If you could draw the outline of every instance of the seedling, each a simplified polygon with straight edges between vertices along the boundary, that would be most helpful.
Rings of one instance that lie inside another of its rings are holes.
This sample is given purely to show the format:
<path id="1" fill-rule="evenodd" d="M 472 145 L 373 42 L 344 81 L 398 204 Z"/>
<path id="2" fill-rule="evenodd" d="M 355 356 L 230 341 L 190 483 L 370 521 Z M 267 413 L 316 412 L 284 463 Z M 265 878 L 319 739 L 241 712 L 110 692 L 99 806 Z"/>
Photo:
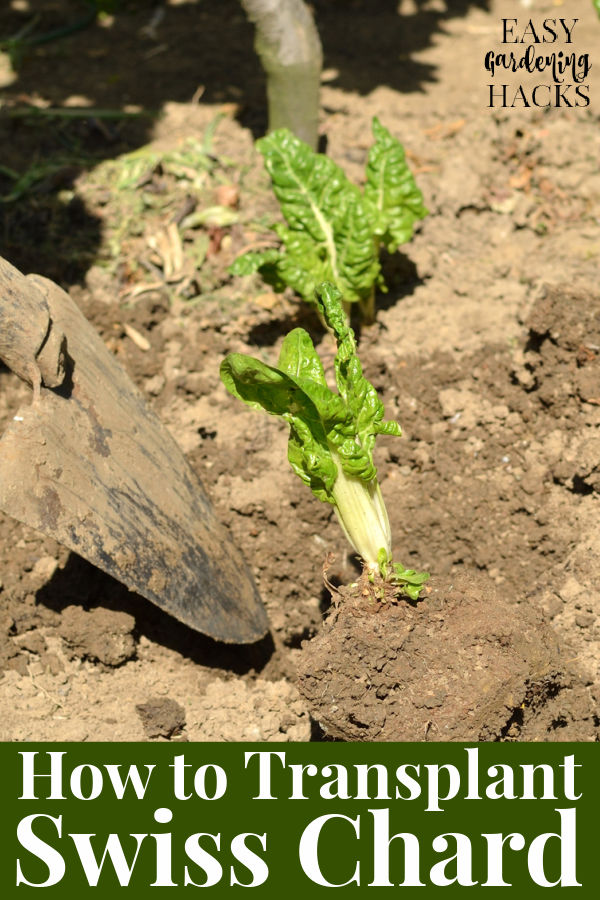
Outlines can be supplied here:
<path id="1" fill-rule="evenodd" d="M 384 408 L 373 385 L 364 377 L 357 353 L 354 333 L 347 323 L 339 289 L 326 282 L 316 290 L 316 305 L 336 341 L 335 376 L 338 394 L 328 387 L 321 361 L 307 332 L 301 328 L 293 329 L 283 341 L 277 368 L 243 354 L 229 354 L 220 366 L 221 378 L 230 393 L 251 407 L 280 417 L 290 424 L 288 459 L 294 471 L 319 499 L 332 504 L 345 535 L 362 560 L 371 581 L 377 576 L 415 600 L 428 576 L 392 563 L 392 544 L 390 527 L 373 460 L 373 448 L 377 434 L 401 435 L 399 423 L 383 420 Z"/>
<path id="2" fill-rule="evenodd" d="M 341 168 L 327 156 L 313 152 L 310 147 L 286 129 L 277 130 L 257 142 L 287 225 L 277 224 L 274 228 L 282 246 L 258 252 L 250 251 L 240 256 L 229 269 L 233 275 L 246 275 L 257 271 L 279 292 L 289 285 L 308 302 L 313 303 L 317 286 L 327 280 L 341 292 L 347 305 L 357 303 L 363 322 L 372 322 L 375 316 L 375 288 L 385 289 L 379 258 L 381 246 L 392 252 L 412 238 L 414 223 L 427 214 L 422 195 L 406 162 L 403 147 L 375 117 L 372 124 L 375 141 L 368 155 L 364 190 L 350 182 Z"/>

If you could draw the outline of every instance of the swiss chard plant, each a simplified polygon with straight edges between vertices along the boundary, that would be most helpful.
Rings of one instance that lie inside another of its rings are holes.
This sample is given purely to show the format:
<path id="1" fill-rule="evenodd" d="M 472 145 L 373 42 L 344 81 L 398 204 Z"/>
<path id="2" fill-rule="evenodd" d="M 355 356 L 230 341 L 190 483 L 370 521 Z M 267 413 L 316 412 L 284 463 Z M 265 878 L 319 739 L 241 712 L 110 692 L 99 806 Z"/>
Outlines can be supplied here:
<path id="1" fill-rule="evenodd" d="M 373 460 L 373 448 L 377 434 L 401 435 L 401 428 L 395 421 L 384 421 L 384 407 L 374 387 L 365 377 L 357 354 L 354 333 L 347 323 L 339 289 L 325 282 L 316 291 L 316 302 L 323 318 L 336 340 L 335 374 L 337 393 L 328 386 L 321 361 L 307 332 L 301 328 L 293 329 L 283 341 L 277 368 L 249 356 L 235 353 L 227 356 L 221 366 L 220 375 L 228 391 L 248 405 L 284 419 L 290 426 L 288 458 L 293 470 L 321 501 L 332 503 L 345 535 L 361 558 L 371 580 L 376 575 L 415 600 L 428 576 L 393 562 L 391 531 Z"/>
<path id="2" fill-rule="evenodd" d="M 257 146 L 262 154 L 286 223 L 273 226 L 281 245 L 258 252 L 249 251 L 237 258 L 229 270 L 235 275 L 246 275 L 257 271 L 279 292 L 289 285 L 308 302 L 313 304 L 316 287 L 324 281 L 332 283 L 341 293 L 347 304 L 358 303 L 363 322 L 373 321 L 375 314 L 375 288 L 385 289 L 379 258 L 381 246 L 392 252 L 412 238 L 414 223 L 427 214 L 422 195 L 407 164 L 403 147 L 375 117 L 372 124 L 374 141 L 368 155 L 364 190 L 351 182 L 340 167 L 327 156 L 317 153 L 286 129 L 277 130 L 258 141 Z"/>

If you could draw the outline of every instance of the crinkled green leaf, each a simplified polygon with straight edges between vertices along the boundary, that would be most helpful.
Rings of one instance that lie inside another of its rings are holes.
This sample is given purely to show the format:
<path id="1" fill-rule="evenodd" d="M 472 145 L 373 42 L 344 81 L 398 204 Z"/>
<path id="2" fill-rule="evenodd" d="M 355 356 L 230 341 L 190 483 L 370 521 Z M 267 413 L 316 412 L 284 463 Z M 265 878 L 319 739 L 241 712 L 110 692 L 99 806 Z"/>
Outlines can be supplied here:
<path id="1" fill-rule="evenodd" d="M 400 426 L 394 422 L 383 422 L 384 408 L 373 385 L 365 378 L 357 355 L 354 334 L 346 322 L 339 290 L 326 282 L 316 292 L 317 303 L 326 322 L 337 342 L 335 365 L 338 393 L 334 393 L 327 385 L 323 367 L 309 335 L 301 328 L 294 329 L 283 341 L 277 369 L 253 358 L 238 354 L 229 354 L 221 365 L 221 377 L 227 389 L 235 396 L 250 406 L 284 418 L 291 426 L 288 456 L 294 470 L 319 498 L 332 501 L 331 492 L 336 476 L 336 466 L 331 454 L 334 449 L 345 473 L 368 483 L 377 476 L 372 454 L 376 434 L 381 433 L 401 435 Z"/>
<path id="2" fill-rule="evenodd" d="M 244 276 L 259 272 L 266 283 L 273 287 L 276 292 L 282 293 L 289 283 L 280 272 L 281 263 L 283 259 L 283 253 L 278 248 L 269 248 L 263 251 L 250 251 L 240 256 L 229 266 L 228 270 L 232 275 Z"/>
<path id="3" fill-rule="evenodd" d="M 342 169 L 329 157 L 316 153 L 287 129 L 279 129 L 259 140 L 257 146 L 264 158 L 267 171 L 271 177 L 275 194 L 290 228 L 296 231 L 306 231 L 317 242 L 326 243 L 332 239 L 332 226 L 342 217 L 350 195 L 359 191 L 349 182 Z"/>
<path id="4" fill-rule="evenodd" d="M 371 309 L 375 287 L 385 290 L 378 256 L 381 242 L 391 251 L 411 237 L 415 221 L 427 214 L 422 197 L 407 164 L 402 146 L 376 118 L 372 121 L 375 143 L 368 156 L 367 181 L 364 192 L 350 182 L 340 167 L 327 156 L 317 153 L 286 129 L 278 129 L 257 142 L 287 225 L 274 226 L 282 242 L 279 254 L 271 250 L 263 254 L 247 254 L 230 267 L 231 274 L 246 274 L 250 271 L 259 271 L 266 281 L 278 290 L 289 285 L 308 302 L 313 304 L 315 288 L 325 280 L 340 290 L 346 303 L 360 302 L 362 310 Z"/>
<path id="5" fill-rule="evenodd" d="M 259 272 L 265 281 L 280 293 L 289 286 L 308 302 L 314 305 L 314 294 L 316 287 L 327 275 L 328 269 L 319 255 L 317 246 L 308 234 L 294 231 L 278 224 L 274 229 L 282 242 L 281 248 L 271 248 L 261 251 L 250 251 L 238 257 L 228 268 L 230 275 L 243 276 Z"/>
<path id="6" fill-rule="evenodd" d="M 221 365 L 221 377 L 228 391 L 248 405 L 280 417 L 289 423 L 288 459 L 294 471 L 319 499 L 332 503 L 348 539 L 369 566 L 376 565 L 382 551 L 386 561 L 391 558 L 391 537 L 388 518 L 376 477 L 372 454 L 375 435 L 381 432 L 400 434 L 397 423 L 382 423 L 383 408 L 374 388 L 364 376 L 357 356 L 354 334 L 346 323 L 340 292 L 331 283 L 323 283 L 316 293 L 316 300 L 324 319 L 336 338 L 337 348 L 335 363 L 338 394 L 328 387 L 322 363 L 307 332 L 300 328 L 293 329 L 283 341 L 277 368 L 242 354 L 229 354 Z M 411 580 L 407 593 L 415 587 Z"/>
<path id="7" fill-rule="evenodd" d="M 229 354 L 222 363 L 220 370 L 221 379 L 229 392 L 249 406 L 283 418 L 290 426 L 290 437 L 288 445 L 288 458 L 294 471 L 312 490 L 319 499 L 332 502 L 331 491 L 337 475 L 337 470 L 327 443 L 326 433 L 313 401 L 287 374 L 252 357 L 240 354 Z"/>
<path id="8" fill-rule="evenodd" d="M 329 451 L 325 452 L 322 446 L 316 442 L 309 426 L 299 419 L 290 422 L 290 433 L 287 453 L 289 462 L 294 472 L 312 491 L 319 500 L 333 504 L 332 488 L 337 477 L 337 471 L 332 457 Z"/>
<path id="9" fill-rule="evenodd" d="M 405 594 L 411 599 L 415 601 L 418 599 L 423 585 L 429 578 L 430 574 L 426 572 L 418 572 L 412 569 L 405 569 L 401 563 L 393 563 L 393 571 L 392 580 L 400 589 Z"/>
<path id="10" fill-rule="evenodd" d="M 341 292 L 346 301 L 355 302 L 368 297 L 374 285 L 379 282 L 381 269 L 378 258 L 378 248 L 374 241 L 375 218 L 372 211 L 359 192 L 349 198 L 344 217 L 339 221 L 334 237 L 337 259 L 337 278 L 332 266 L 324 279 L 333 283 Z"/>
<path id="11" fill-rule="evenodd" d="M 343 310 L 340 291 L 330 283 L 324 282 L 319 285 L 316 291 L 315 301 L 325 323 L 332 333 L 337 343 L 337 353 L 336 358 L 341 355 L 348 357 L 355 351 L 354 334 L 348 323 Z"/>
<path id="12" fill-rule="evenodd" d="M 408 241 L 412 236 L 414 223 L 427 214 L 422 195 L 406 162 L 404 150 L 401 143 L 374 117 L 372 125 L 375 142 L 369 152 L 366 171 L 367 177 L 364 193 L 375 213 L 375 232 L 390 252 L 395 251 L 398 246 Z"/>
<path id="13" fill-rule="evenodd" d="M 277 263 L 281 256 L 281 252 L 276 248 L 269 248 L 262 251 L 249 251 L 237 257 L 227 270 L 232 274 L 239 276 L 249 275 L 259 271 L 266 266 L 271 266 Z"/>
<path id="14" fill-rule="evenodd" d="M 327 384 L 321 361 L 307 332 L 297 327 L 284 340 L 280 354 L 278 368 L 292 379 L 313 403 L 319 416 L 328 441 L 335 447 L 345 440 L 350 440 L 358 453 L 361 449 L 354 440 L 354 423 L 352 414 L 342 397 L 330 390 Z"/>
<path id="15" fill-rule="evenodd" d="M 299 380 L 307 379 L 327 387 L 323 366 L 309 335 L 303 328 L 294 328 L 284 339 L 280 352 L 278 363 L 278 369 L 299 383 Z"/>
<path id="16" fill-rule="evenodd" d="M 334 335 L 337 345 L 335 361 L 336 381 L 340 396 L 344 401 L 354 423 L 350 437 L 345 428 L 336 428 L 333 441 L 340 455 L 343 468 L 347 473 L 368 481 L 377 476 L 372 457 L 376 434 L 381 433 L 401 436 L 401 429 L 397 422 L 383 422 L 384 407 L 373 385 L 364 377 L 361 364 L 356 352 L 356 343 L 353 331 L 347 323 L 342 306 L 340 293 L 333 285 L 324 283 L 317 290 L 317 303 L 324 320 Z"/>
<path id="17" fill-rule="evenodd" d="M 283 373 L 255 358 L 241 354 L 234 353 L 228 355 L 222 363 L 220 369 L 221 379 L 230 393 L 254 409 L 261 409 L 272 415 L 285 416 L 294 408 L 302 409 L 303 398 L 296 396 L 300 393 L 296 384 Z M 302 410 L 306 418 L 318 418 L 310 402 L 306 409 Z"/>
<path id="18" fill-rule="evenodd" d="M 341 303 L 341 296 L 331 284 L 323 283 L 317 290 L 317 302 L 324 319 L 334 335 L 337 345 L 335 361 L 336 380 L 339 392 L 349 407 L 357 424 L 357 430 L 361 440 L 374 441 L 374 434 L 382 433 L 400 436 L 401 430 L 398 423 L 391 421 L 383 422 L 384 408 L 373 385 L 364 377 L 361 364 L 357 354 L 356 342 L 353 330 L 347 323 Z"/>
<path id="19" fill-rule="evenodd" d="M 377 560 L 381 577 L 385 580 L 389 580 L 403 593 L 411 599 L 415 601 L 418 599 L 422 586 L 429 578 L 430 574 L 426 572 L 418 572 L 413 569 L 407 569 L 400 563 L 394 563 L 384 547 L 379 552 Z"/>
<path id="20" fill-rule="evenodd" d="M 327 276 L 327 268 L 323 253 L 320 248 L 306 232 L 295 232 L 284 226 L 278 226 L 274 229 L 282 241 L 282 248 L 277 266 L 277 272 L 282 281 L 294 290 L 307 302 L 314 304 L 314 290 L 321 280 Z"/>
<path id="21" fill-rule="evenodd" d="M 359 189 L 348 180 L 341 168 L 329 158 L 316 152 L 286 129 L 280 129 L 261 139 L 257 145 L 264 157 L 267 170 L 271 177 L 274 191 L 288 224 L 288 229 L 279 231 L 287 251 L 280 265 L 280 272 L 286 279 L 290 274 L 295 282 L 288 281 L 305 299 L 312 301 L 314 286 L 321 280 L 329 280 L 339 288 L 347 301 L 354 302 L 367 296 L 378 277 L 380 269 L 373 237 L 374 217 L 370 204 L 366 203 Z M 291 234 L 301 235 L 301 240 L 293 244 Z"/>

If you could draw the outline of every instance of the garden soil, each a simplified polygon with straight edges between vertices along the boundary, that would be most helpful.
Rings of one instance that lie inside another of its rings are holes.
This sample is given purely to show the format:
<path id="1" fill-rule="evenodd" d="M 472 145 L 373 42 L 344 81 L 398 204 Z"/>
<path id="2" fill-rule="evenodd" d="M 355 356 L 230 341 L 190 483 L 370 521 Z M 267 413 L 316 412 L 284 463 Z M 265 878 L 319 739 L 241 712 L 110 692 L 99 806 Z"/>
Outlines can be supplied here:
<path id="1" fill-rule="evenodd" d="M 405 435 L 380 438 L 374 453 L 399 561 L 433 574 L 420 602 L 380 604 L 347 589 L 361 574 L 329 506 L 316 500 L 286 465 L 286 425 L 246 409 L 225 392 L 217 372 L 226 352 L 246 352 L 275 363 L 283 335 L 299 324 L 310 331 L 331 374 L 333 350 L 316 317 L 291 294 L 275 295 L 255 277 L 232 278 L 226 268 L 242 249 L 269 241 L 266 225 L 279 216 L 253 142 L 265 127 L 264 81 L 252 48 L 252 31 L 234 0 L 210 4 L 169 0 L 157 16 L 154 4 L 138 3 L 84 31 L 28 49 L 15 71 L 2 56 L 2 195 L 1 254 L 23 271 L 47 275 L 66 288 L 177 440 L 253 572 L 269 616 L 271 633 L 254 646 L 225 646 L 193 632 L 51 540 L 7 518 L 0 519 L 0 739 L 5 740 L 414 740 L 595 741 L 600 737 L 600 181 L 600 25 L 590 2 L 416 2 L 314 0 L 324 51 L 321 134 L 328 153 L 358 182 L 364 170 L 374 114 L 402 141 L 430 212 L 409 244 L 383 261 L 388 293 L 379 295 L 377 322 L 359 333 L 363 367 Z M 567 15 L 580 17 L 574 35 L 576 50 L 592 54 L 589 107 L 490 108 L 485 52 L 501 48 L 501 19 Z M 191 136 L 206 145 L 211 168 L 204 183 L 159 162 Z M 155 156 L 129 192 L 104 177 L 106 161 L 149 146 Z M 0 371 L 0 415 L 6 424 L 32 391 L 9 371 Z M 41 27 L 50 30 L 76 18 L 77 3 L 39 0 Z M 26 4 L 11 1 L 0 11 L 0 36 L 15 34 L 27 19 Z M 92 114 L 95 110 L 160 111 L 160 117 L 125 120 Z M 90 118 L 56 118 L 43 113 L 47 107 L 90 108 Z M 221 211 L 185 232 L 185 216 L 216 205 Z M 132 216 L 122 206 L 129 195 L 144 198 Z M 39 174 L 46 160 L 62 156 L 67 161 Z"/>

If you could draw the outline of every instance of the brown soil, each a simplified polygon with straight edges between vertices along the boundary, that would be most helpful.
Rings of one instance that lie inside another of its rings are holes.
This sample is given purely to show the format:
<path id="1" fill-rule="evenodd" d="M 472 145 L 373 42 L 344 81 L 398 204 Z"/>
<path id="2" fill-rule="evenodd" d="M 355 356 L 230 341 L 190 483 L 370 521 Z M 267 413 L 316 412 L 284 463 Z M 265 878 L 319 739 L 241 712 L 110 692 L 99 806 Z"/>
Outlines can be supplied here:
<path id="1" fill-rule="evenodd" d="M 305 644 L 299 667 L 299 687 L 323 730 L 332 737 L 357 741 L 472 741 L 514 739 L 526 733 L 530 721 L 540 718 L 540 711 L 564 686 L 563 667 L 552 630 L 544 623 L 542 614 L 532 605 L 515 605 L 485 577 L 459 576 L 429 585 L 419 603 L 404 601 L 380 603 L 359 585 L 341 589 L 335 608 L 319 635 Z"/>
<path id="2" fill-rule="evenodd" d="M 378 298 L 378 322 L 359 336 L 361 357 L 386 406 L 386 416 L 402 422 L 404 439 L 382 437 L 375 455 L 399 561 L 432 572 L 436 593 L 415 607 L 393 606 L 356 617 L 353 604 L 333 609 L 319 642 L 339 628 L 346 652 L 338 673 L 353 707 L 366 674 L 358 649 L 378 668 L 382 643 L 370 626 L 385 622 L 386 653 L 401 646 L 387 631 L 415 620 L 404 650 L 382 668 L 373 683 L 389 693 L 353 716 L 367 725 L 369 739 L 598 740 L 600 732 L 600 452 L 600 298 L 597 291 L 600 210 L 598 66 L 590 74 L 592 105 L 588 109 L 488 110 L 483 55 L 498 42 L 501 16 L 523 16 L 518 0 L 402 2 L 317 0 L 314 4 L 326 54 L 321 128 L 330 154 L 356 179 L 361 178 L 373 114 L 403 140 L 430 212 L 413 241 L 384 263 L 389 293 Z M 324 667 L 315 637 L 331 600 L 321 578 L 322 560 L 332 551 L 337 558 L 328 576 L 337 584 L 350 584 L 359 574 L 330 508 L 314 499 L 286 465 L 286 426 L 248 410 L 227 395 L 217 375 L 224 354 L 240 350 L 274 362 L 283 335 L 296 324 L 308 328 L 329 364 L 332 351 L 315 318 L 290 295 L 275 296 L 255 279 L 231 279 L 226 267 L 242 248 L 264 236 L 264 224 L 278 215 L 252 141 L 264 128 L 263 80 L 252 50 L 252 34 L 235 0 L 211 4 L 168 2 L 163 21 L 149 29 L 152 10 L 142 2 L 88 30 L 30 50 L 14 76 L 0 65 L 8 111 L 25 103 L 161 110 L 160 120 L 56 120 L 2 115 L 3 164 L 20 172 L 61 153 L 65 159 L 13 202 L 2 204 L 1 254 L 25 272 L 38 271 L 65 286 L 180 444 L 253 572 L 272 624 L 270 637 L 250 647 L 224 646 L 193 632 L 46 537 L 2 516 L 0 554 L 0 738 L 6 740 L 308 740 L 333 727 L 314 697 L 309 704 L 297 690 L 297 668 L 314 680 Z M 388 734 L 385 708 L 398 685 L 422 669 L 424 700 L 440 699 L 444 678 L 436 633 L 443 618 L 445 648 L 481 647 L 485 671 L 512 652 L 509 676 L 495 679 L 494 709 L 485 706 L 477 678 L 444 695 L 442 706 L 410 706 Z M 149 142 L 159 154 L 179 148 L 191 134 L 201 142 L 218 113 L 209 172 L 197 185 L 160 167 L 141 172 L 134 211 L 123 208 L 127 193 L 106 185 L 101 163 Z M 189 209 L 189 194 L 197 209 L 239 201 L 237 221 L 185 232 L 181 279 L 169 279 L 170 251 L 159 239 L 169 222 Z M 0 417 L 5 424 L 30 397 L 30 389 L 7 370 L 0 373 Z M 546 651 L 545 625 L 524 654 L 518 643 L 542 614 L 560 645 L 560 662 L 538 679 Z M 582 52 L 599 47 L 600 27 L 590 3 L 579 8 Z M 77 3 L 38 2 L 47 31 L 77 12 Z M 0 36 L 16 33 L 27 17 L 12 3 L 0 12 Z M 469 615 L 451 614 L 463 576 L 479 572 L 484 588 L 461 588 Z M 445 731 L 469 702 L 474 724 L 469 732 Z M 552 0 L 538 0 L 534 16 L 556 15 Z M 0 172 L 0 192 L 8 194 L 15 180 Z"/>

